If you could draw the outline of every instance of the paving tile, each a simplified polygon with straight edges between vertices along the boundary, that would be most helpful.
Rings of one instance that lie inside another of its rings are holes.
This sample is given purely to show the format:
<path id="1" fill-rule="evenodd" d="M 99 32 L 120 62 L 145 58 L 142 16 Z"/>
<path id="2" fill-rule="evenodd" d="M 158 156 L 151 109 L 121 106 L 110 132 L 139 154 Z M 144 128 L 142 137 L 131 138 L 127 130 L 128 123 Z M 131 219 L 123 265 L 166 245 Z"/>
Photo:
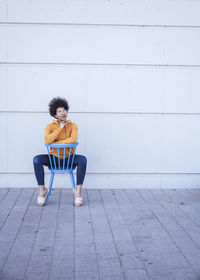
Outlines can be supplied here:
<path id="1" fill-rule="evenodd" d="M 119 255 L 122 254 L 122 255 L 126 254 L 137 253 L 137 248 L 135 248 L 135 243 L 134 245 L 133 240 L 128 241 L 126 240 L 118 240 L 117 242 L 116 240 L 116 245 Z"/>
<path id="2" fill-rule="evenodd" d="M 124 272 L 125 280 L 149 280 L 150 278 L 146 270 L 144 269 L 128 269 L 124 270 Z M 155 279 L 153 278 L 152 278 L 153 280 Z M 171 280 L 173 279 L 168 279 Z"/>
<path id="3" fill-rule="evenodd" d="M 123 275 L 114 275 L 110 276 L 100 276 L 100 280 L 124 280 L 125 279 Z"/>
<path id="4" fill-rule="evenodd" d="M 99 280 L 99 275 L 97 271 L 95 270 L 91 271 L 75 271 L 75 279 L 78 280 Z"/>
<path id="5" fill-rule="evenodd" d="M 140 254 L 123 254 L 125 255 L 121 255 L 120 258 L 122 265 L 122 266 L 124 270 L 139 269 L 144 269 L 144 262 L 141 256 L 138 255 Z"/>
<path id="6" fill-rule="evenodd" d="M 13 258 L 10 257 L 8 261 L 6 263 L 2 272 L 1 273 L 0 279 L 18 279 L 16 278 L 22 279 L 24 278 L 25 270 L 26 272 L 26 267 L 28 263 L 28 260 L 26 255 L 22 256 L 17 256 L 17 258 L 13 257 Z"/>
<path id="7" fill-rule="evenodd" d="M 84 254 L 82 255 L 76 255 L 75 260 L 75 270 L 78 271 L 95 271 L 97 272 L 98 270 L 96 258 L 96 255 L 94 254 Z"/>
<path id="8" fill-rule="evenodd" d="M 43 273 L 43 272 L 38 274 L 36 270 L 36 273 L 32 272 L 28 274 L 26 274 L 24 280 L 40 280 L 49 279 L 49 272 L 47 272 Z"/>
<path id="9" fill-rule="evenodd" d="M 74 273 L 75 269 L 74 260 L 72 259 L 70 260 L 63 260 L 65 261 L 57 260 L 53 260 L 52 266 L 51 268 L 50 277 L 53 279 L 57 277 L 59 275 L 60 278 L 69 277 L 74 277 Z"/>
<path id="10" fill-rule="evenodd" d="M 54 276 L 56 275 L 51 276 L 51 274 L 49 279 L 52 280 L 74 280 L 75 279 L 74 275 L 73 277 L 68 277 L 64 276 L 66 277 L 61 277 L 58 275 Z"/>
<path id="11" fill-rule="evenodd" d="M 97 258 L 99 273 L 100 277 L 104 277 L 109 276 L 109 277 L 115 275 L 122 276 L 123 274 L 122 268 L 120 264 L 119 258 L 113 258 L 98 256 Z"/>
<path id="12" fill-rule="evenodd" d="M 27 272 L 25 273 L 29 274 L 33 274 L 38 275 L 41 273 L 45 273 L 49 272 L 51 265 L 52 260 L 52 256 L 45 256 L 40 255 L 36 256 L 31 256 L 31 258 L 28 265 Z"/>

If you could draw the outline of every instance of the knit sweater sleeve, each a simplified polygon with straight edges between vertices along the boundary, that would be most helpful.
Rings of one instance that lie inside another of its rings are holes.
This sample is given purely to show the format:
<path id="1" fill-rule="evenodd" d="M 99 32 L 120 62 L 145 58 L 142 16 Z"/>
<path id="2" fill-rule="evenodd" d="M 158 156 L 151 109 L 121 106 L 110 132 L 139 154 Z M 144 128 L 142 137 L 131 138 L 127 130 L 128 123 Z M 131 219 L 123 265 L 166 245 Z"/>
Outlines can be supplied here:
<path id="1" fill-rule="evenodd" d="M 45 134 L 44 138 L 46 143 L 49 144 L 53 143 L 58 136 L 59 134 L 62 130 L 62 128 L 58 127 L 57 129 L 53 130 L 50 124 L 48 124 L 45 129 Z"/>
<path id="2" fill-rule="evenodd" d="M 73 143 L 77 142 L 78 134 L 78 128 L 76 124 L 74 122 L 72 128 L 71 136 L 65 139 L 54 142 L 56 144 L 64 144 Z"/>

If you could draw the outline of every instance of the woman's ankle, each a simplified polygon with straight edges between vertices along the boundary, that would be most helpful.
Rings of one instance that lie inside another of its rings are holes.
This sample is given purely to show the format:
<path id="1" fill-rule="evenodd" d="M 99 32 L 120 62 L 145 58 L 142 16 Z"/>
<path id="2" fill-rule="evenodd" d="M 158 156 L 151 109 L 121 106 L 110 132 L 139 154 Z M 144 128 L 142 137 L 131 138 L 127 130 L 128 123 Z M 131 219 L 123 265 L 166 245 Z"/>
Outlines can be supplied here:
<path id="1" fill-rule="evenodd" d="M 39 188 L 39 196 L 44 196 L 44 195 L 46 192 L 45 186 L 44 185 L 40 185 Z"/>
<path id="2" fill-rule="evenodd" d="M 76 185 L 76 189 L 75 187 L 76 191 L 77 195 L 78 193 L 78 196 L 81 196 L 82 186 L 83 185 Z"/>
<path id="3" fill-rule="evenodd" d="M 81 197 L 81 191 L 76 189 L 75 187 L 73 190 L 76 197 Z"/>

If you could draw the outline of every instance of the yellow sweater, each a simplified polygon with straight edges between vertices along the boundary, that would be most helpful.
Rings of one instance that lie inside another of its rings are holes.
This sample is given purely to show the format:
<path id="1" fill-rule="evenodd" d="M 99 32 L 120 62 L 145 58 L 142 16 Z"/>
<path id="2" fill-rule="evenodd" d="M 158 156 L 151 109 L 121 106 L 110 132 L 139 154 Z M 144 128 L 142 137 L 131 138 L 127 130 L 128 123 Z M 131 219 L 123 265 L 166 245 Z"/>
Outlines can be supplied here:
<path id="1" fill-rule="evenodd" d="M 47 125 L 45 129 L 45 134 L 44 138 L 46 143 L 48 144 L 52 143 L 59 144 L 64 144 L 77 142 L 78 134 L 78 128 L 76 124 L 71 122 L 70 120 L 67 120 L 66 125 L 64 128 L 60 128 L 60 126 L 59 121 L 57 121 L 53 120 L 52 123 Z M 59 148 L 59 150 L 60 158 L 64 159 L 64 148 Z M 69 148 L 66 148 L 65 154 L 65 158 L 69 156 Z M 58 157 L 58 153 L 57 148 L 54 148 L 54 153 L 56 157 Z M 71 155 L 74 151 L 74 146 L 71 150 Z M 51 147 L 50 149 L 50 154 L 53 154 Z"/>

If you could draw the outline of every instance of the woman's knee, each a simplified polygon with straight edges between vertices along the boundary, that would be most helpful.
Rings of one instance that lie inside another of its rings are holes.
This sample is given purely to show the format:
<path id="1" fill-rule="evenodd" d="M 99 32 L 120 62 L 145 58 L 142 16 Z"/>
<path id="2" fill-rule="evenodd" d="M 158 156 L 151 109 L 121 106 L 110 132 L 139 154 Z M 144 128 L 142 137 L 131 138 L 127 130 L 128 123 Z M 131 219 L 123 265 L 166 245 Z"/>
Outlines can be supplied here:
<path id="1" fill-rule="evenodd" d="M 82 159 L 82 160 L 85 166 L 86 164 L 87 166 L 87 159 L 84 155 Z"/>
<path id="2" fill-rule="evenodd" d="M 49 164 L 49 159 L 48 154 L 38 154 L 40 155 L 36 155 L 33 159 L 33 161 L 34 165 L 38 165 L 39 164 L 47 166 L 49 166 L 50 162 Z"/>
<path id="3" fill-rule="evenodd" d="M 33 164 L 39 164 L 40 162 L 40 157 L 41 156 L 38 155 L 34 156 L 33 160 Z"/>
<path id="4" fill-rule="evenodd" d="M 81 165 L 82 165 L 86 166 L 87 164 L 87 158 L 85 157 L 86 156 L 80 155 L 80 161 Z"/>

